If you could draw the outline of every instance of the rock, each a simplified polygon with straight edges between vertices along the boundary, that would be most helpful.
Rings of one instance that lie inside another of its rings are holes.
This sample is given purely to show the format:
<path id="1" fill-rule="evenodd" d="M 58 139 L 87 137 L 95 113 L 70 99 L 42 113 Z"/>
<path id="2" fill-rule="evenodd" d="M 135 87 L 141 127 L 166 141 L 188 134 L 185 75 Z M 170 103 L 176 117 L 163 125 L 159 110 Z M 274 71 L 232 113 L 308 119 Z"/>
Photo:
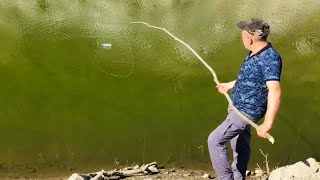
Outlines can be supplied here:
<path id="1" fill-rule="evenodd" d="M 70 180 L 82 180 L 84 179 L 80 176 L 78 175 L 80 174 L 74 173 L 67 179 Z"/>
<path id="2" fill-rule="evenodd" d="M 261 177 L 263 175 L 263 171 L 260 169 L 256 169 L 255 172 L 255 176 L 257 177 Z"/>
<path id="3" fill-rule="evenodd" d="M 163 165 L 158 165 L 157 168 L 160 169 L 165 169 L 165 166 Z"/>
<path id="4" fill-rule="evenodd" d="M 312 175 L 310 179 L 315 180 L 319 180 L 320 178 L 320 169 L 317 173 L 313 174 Z"/>
<path id="5" fill-rule="evenodd" d="M 252 174 L 251 171 L 247 170 L 246 171 L 246 176 L 250 176 Z"/>
<path id="6" fill-rule="evenodd" d="M 320 173 L 319 172 L 320 168 L 320 164 L 316 160 L 312 158 L 308 158 L 307 160 L 298 162 L 292 165 L 287 166 L 278 168 L 278 169 L 272 171 L 269 177 L 269 180 L 275 180 L 284 179 L 282 180 L 291 179 L 298 179 L 315 180 L 320 177 Z"/>
<path id="7" fill-rule="evenodd" d="M 154 173 L 159 173 L 159 170 L 154 166 L 150 166 L 147 168 L 149 173 L 156 174 Z"/>
<path id="8" fill-rule="evenodd" d="M 201 177 L 203 178 L 207 178 L 211 179 L 211 178 L 210 174 L 206 173 Z"/>

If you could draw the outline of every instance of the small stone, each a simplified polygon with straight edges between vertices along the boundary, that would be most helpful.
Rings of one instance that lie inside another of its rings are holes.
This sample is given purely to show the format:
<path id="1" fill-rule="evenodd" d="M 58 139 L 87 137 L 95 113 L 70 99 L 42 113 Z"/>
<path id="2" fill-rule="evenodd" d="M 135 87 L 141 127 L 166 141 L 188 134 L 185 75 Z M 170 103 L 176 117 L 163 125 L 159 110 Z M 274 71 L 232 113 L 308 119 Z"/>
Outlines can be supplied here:
<path id="1" fill-rule="evenodd" d="M 206 173 L 201 177 L 204 178 L 211 178 L 209 174 L 207 173 Z"/>
<path id="2" fill-rule="evenodd" d="M 246 171 L 246 176 L 249 176 L 253 173 L 251 171 L 247 170 Z"/>
<path id="3" fill-rule="evenodd" d="M 159 173 L 159 170 L 154 166 L 149 166 L 148 169 L 151 173 Z"/>
<path id="4" fill-rule="evenodd" d="M 263 171 L 260 169 L 256 169 L 255 172 L 255 176 L 259 177 L 263 175 Z"/>
<path id="5" fill-rule="evenodd" d="M 79 176 L 81 178 L 77 173 L 73 173 L 68 179 L 69 180 L 78 180 Z"/>

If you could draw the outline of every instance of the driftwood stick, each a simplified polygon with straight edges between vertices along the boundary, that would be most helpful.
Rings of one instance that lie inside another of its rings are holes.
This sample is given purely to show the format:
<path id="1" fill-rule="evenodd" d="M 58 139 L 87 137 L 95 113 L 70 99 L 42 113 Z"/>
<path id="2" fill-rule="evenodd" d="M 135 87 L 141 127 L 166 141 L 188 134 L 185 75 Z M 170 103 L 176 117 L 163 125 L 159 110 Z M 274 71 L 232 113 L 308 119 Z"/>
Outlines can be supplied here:
<path id="1" fill-rule="evenodd" d="M 155 166 L 157 163 L 155 162 L 153 162 L 148 164 L 142 165 L 139 169 L 127 170 L 118 171 L 124 175 L 126 175 L 126 176 L 140 173 L 144 173 L 144 170 L 145 172 L 147 168 L 151 166 Z"/>
<path id="2" fill-rule="evenodd" d="M 109 177 L 115 175 L 113 174 L 118 174 L 122 176 L 128 177 L 130 176 L 143 175 L 146 170 L 151 166 L 156 166 L 157 163 L 155 162 L 151 162 L 153 163 L 146 164 L 141 166 L 140 168 L 131 170 L 122 170 L 116 171 L 118 170 L 112 171 L 106 171 L 102 170 L 98 172 L 94 173 L 97 175 L 90 180 L 97 180 L 102 176 L 105 174 Z"/>
<path id="3" fill-rule="evenodd" d="M 203 64 L 208 70 L 212 73 L 214 81 L 217 85 L 220 84 L 220 83 L 217 76 L 215 72 L 202 58 L 199 54 L 186 43 L 180 39 L 175 36 L 165 29 L 160 27 L 154 26 L 144 22 L 129 22 L 132 24 L 143 24 L 148 26 L 148 27 L 157 29 L 162 30 L 165 32 L 177 41 L 179 42 L 188 48 Z M 223 93 L 227 100 L 231 108 L 245 121 L 256 129 L 259 126 L 247 117 L 234 106 L 232 101 L 228 93 L 226 92 Z M 274 144 L 274 138 L 268 133 L 267 132 L 266 136 L 269 141 L 273 144 Z"/>
<path id="4" fill-rule="evenodd" d="M 97 180 L 102 176 L 104 175 L 102 174 L 106 172 L 103 170 L 99 171 L 101 172 L 97 172 L 96 176 L 91 179 L 92 180 Z"/>

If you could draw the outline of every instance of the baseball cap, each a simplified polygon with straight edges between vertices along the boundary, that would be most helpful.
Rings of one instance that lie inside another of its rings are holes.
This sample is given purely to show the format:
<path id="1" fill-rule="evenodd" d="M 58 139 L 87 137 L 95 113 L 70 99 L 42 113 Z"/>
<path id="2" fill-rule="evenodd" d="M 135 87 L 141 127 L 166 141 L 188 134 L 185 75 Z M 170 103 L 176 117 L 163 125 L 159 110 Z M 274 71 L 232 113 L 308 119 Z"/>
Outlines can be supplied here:
<path id="1" fill-rule="evenodd" d="M 260 37 L 267 38 L 270 33 L 270 26 L 265 22 L 262 19 L 258 18 L 254 18 L 248 21 L 239 21 L 237 24 L 237 25 L 240 29 L 245 30 L 250 34 L 256 37 Z"/>

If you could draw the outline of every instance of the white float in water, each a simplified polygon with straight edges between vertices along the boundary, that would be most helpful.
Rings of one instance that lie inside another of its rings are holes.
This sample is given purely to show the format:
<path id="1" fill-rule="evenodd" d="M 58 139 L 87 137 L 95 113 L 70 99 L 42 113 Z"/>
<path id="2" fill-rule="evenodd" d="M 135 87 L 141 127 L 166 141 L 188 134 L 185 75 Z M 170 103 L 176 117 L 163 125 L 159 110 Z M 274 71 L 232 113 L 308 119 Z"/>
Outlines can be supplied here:
<path id="1" fill-rule="evenodd" d="M 112 44 L 110 43 L 104 43 L 100 45 L 104 48 L 108 48 L 108 49 L 112 47 Z"/>

